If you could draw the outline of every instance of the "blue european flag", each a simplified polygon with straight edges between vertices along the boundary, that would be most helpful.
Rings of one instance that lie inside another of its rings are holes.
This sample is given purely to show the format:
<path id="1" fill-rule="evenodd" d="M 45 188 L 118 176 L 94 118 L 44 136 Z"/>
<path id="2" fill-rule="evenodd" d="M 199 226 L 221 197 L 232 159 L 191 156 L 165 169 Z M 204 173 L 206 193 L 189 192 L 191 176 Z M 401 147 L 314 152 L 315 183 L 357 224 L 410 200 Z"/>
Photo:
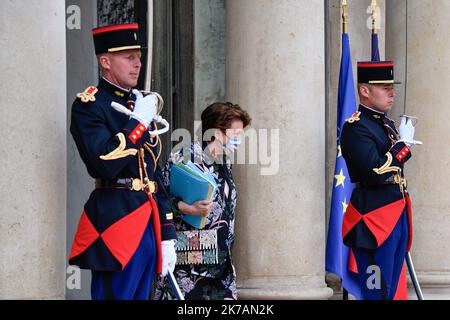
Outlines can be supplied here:
<path id="1" fill-rule="evenodd" d="M 345 123 L 346 119 L 350 118 L 357 108 L 349 40 L 348 33 L 342 33 L 342 51 L 340 75 L 338 93 L 337 128 L 337 154 L 332 196 L 331 208 L 326 251 L 326 271 L 338 275 L 342 280 L 342 287 L 357 299 L 362 298 L 357 275 L 349 271 L 348 265 L 349 261 L 350 249 L 343 244 L 342 233 L 342 224 L 345 211 L 350 202 L 352 192 L 354 187 L 350 180 L 347 167 L 341 151 L 340 141 L 341 129 Z"/>

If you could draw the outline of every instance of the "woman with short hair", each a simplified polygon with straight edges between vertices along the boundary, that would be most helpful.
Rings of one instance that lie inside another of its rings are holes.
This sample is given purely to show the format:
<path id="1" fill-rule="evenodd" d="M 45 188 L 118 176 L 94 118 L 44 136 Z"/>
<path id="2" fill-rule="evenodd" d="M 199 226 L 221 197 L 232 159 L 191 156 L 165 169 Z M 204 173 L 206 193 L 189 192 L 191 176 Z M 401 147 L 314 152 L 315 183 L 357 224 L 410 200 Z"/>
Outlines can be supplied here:
<path id="1" fill-rule="evenodd" d="M 172 154 L 163 171 L 163 178 L 166 189 L 170 191 L 170 179 L 171 169 L 174 164 L 190 160 L 196 164 L 198 168 L 212 175 L 218 186 L 215 193 L 212 197 L 212 201 L 199 201 L 191 205 L 185 203 L 179 199 L 174 199 L 175 223 L 178 232 L 177 253 L 177 264 L 174 273 L 181 290 L 187 300 L 237 300 L 236 277 L 235 270 L 232 259 L 232 249 L 235 237 L 234 232 L 235 212 L 237 196 L 235 184 L 232 175 L 232 167 L 230 158 L 240 145 L 244 130 L 251 122 L 250 116 L 238 105 L 230 103 L 214 103 L 205 109 L 201 115 L 203 143 L 196 141 L 190 145 L 190 154 L 184 155 L 182 150 Z M 206 216 L 206 224 L 204 228 L 199 230 L 184 222 L 181 216 L 184 214 L 202 216 Z M 157 287 L 155 299 L 173 299 L 172 295 L 168 285 L 161 280 Z"/>

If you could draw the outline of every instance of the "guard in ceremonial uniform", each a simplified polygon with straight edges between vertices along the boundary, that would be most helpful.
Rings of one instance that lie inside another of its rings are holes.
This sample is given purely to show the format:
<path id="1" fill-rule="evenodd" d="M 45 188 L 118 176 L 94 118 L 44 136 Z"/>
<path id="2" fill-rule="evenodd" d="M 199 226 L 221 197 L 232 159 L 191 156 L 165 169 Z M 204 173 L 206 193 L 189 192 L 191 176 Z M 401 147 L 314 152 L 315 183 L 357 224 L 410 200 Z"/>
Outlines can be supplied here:
<path id="1" fill-rule="evenodd" d="M 160 175 L 157 163 L 161 150 L 160 136 L 154 134 L 156 126 L 158 98 L 154 93 L 144 97 L 140 91 L 131 89 L 136 86 L 141 66 L 141 46 L 138 40 L 138 24 L 124 24 L 93 29 L 93 34 L 96 52 L 103 76 L 97 87 L 93 86 L 78 94 L 72 108 L 70 131 L 89 173 L 96 181 L 96 188 L 90 195 L 80 219 L 68 263 L 92 270 L 91 299 L 149 300 L 155 273 L 161 273 L 164 277 L 169 269 L 174 270 L 176 258 L 174 243 L 176 236 L 170 202 L 159 187 Z"/>
<path id="2" fill-rule="evenodd" d="M 393 121 L 385 115 L 391 110 L 394 102 L 394 62 L 360 62 L 358 66 L 358 86 L 360 101 L 359 110 L 344 125 L 341 137 L 342 154 L 347 164 L 352 183 L 357 184 L 351 198 L 351 202 L 345 213 L 342 232 L 344 243 L 352 248 L 357 264 L 363 298 L 369 300 L 392 300 L 396 292 L 406 253 L 411 249 L 412 233 L 411 206 L 404 175 L 404 166 L 411 157 L 411 146 L 415 144 L 414 137 L 414 127 L 411 120 L 403 117 L 398 132 Z"/>

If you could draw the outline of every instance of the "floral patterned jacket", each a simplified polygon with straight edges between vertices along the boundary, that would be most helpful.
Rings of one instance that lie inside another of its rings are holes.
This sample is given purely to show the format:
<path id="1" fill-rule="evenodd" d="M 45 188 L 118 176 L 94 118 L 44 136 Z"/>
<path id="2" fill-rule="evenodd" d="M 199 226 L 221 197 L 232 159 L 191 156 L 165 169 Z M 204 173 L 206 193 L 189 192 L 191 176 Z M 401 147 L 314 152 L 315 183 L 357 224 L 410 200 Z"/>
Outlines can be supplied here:
<path id="1" fill-rule="evenodd" d="M 184 148 L 172 153 L 168 161 L 162 171 L 163 177 L 163 182 L 167 190 L 170 191 L 170 176 L 172 165 L 176 163 L 186 162 L 190 160 L 196 164 L 201 170 L 211 173 L 215 179 L 218 187 L 212 199 L 213 205 L 212 211 L 206 218 L 206 224 L 204 230 L 217 229 L 218 253 L 218 258 L 219 264 L 215 266 L 201 265 L 190 265 L 191 272 L 202 276 L 217 277 L 225 274 L 220 265 L 226 264 L 232 268 L 231 253 L 235 237 L 234 233 L 235 213 L 237 198 L 236 187 L 232 177 L 232 166 L 229 160 L 222 161 L 226 164 L 217 164 L 205 148 L 205 152 L 198 141 L 191 144 L 189 148 Z M 195 228 L 186 223 L 185 224 L 178 213 L 175 219 L 175 224 L 177 231 L 186 231 L 195 230 Z M 185 156 L 183 155 L 189 151 L 189 155 Z"/>

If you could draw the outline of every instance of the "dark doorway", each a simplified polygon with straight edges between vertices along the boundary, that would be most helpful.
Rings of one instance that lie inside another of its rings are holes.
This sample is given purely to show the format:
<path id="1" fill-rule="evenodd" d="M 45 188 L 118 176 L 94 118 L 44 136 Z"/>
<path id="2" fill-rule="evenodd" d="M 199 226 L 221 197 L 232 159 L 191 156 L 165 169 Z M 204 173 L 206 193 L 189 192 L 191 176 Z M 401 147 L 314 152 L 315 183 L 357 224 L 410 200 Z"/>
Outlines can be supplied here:
<path id="1" fill-rule="evenodd" d="M 183 128 L 189 130 L 193 135 L 194 123 L 194 27 L 193 0 L 154 0 L 154 6 L 153 59 L 152 90 L 160 93 L 166 101 L 163 115 L 170 122 L 172 130 Z M 170 135 L 166 135 L 162 138 L 164 147 L 161 164 L 165 162 L 173 145 L 170 139 Z"/>

